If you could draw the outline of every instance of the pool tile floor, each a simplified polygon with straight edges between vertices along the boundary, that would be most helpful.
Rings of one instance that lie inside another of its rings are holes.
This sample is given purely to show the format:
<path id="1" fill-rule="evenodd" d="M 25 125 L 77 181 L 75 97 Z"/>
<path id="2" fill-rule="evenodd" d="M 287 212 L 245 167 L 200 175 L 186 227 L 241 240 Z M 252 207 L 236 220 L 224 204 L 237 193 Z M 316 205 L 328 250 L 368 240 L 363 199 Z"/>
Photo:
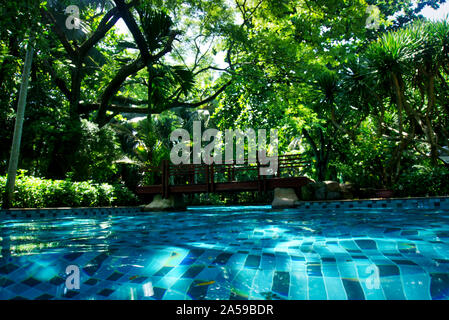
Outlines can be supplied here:
<path id="1" fill-rule="evenodd" d="M 380 208 L 363 209 L 351 208 L 303 208 L 273 211 L 268 207 L 210 207 L 192 208 L 185 212 L 156 213 L 97 217 L 48 217 L 37 219 L 11 218 L 2 220 L 0 227 L 1 246 L 0 269 L 0 299 L 96 299 L 217 300 L 318 300 L 449 299 L 449 211 L 439 208 L 426 209 Z M 80 289 L 68 289 L 66 269 L 71 264 L 80 269 Z"/>

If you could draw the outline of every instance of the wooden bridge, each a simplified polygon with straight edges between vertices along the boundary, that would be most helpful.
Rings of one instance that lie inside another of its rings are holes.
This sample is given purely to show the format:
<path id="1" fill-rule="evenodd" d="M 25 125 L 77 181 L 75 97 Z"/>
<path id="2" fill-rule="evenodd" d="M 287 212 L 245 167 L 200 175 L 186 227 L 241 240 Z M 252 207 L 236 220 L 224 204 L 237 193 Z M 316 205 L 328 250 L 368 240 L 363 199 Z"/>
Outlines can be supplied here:
<path id="1" fill-rule="evenodd" d="M 164 160 L 160 166 L 146 168 L 158 184 L 138 187 L 136 191 L 140 196 L 161 194 L 165 198 L 173 194 L 211 193 L 224 192 L 233 192 L 256 191 L 266 192 L 278 188 L 293 188 L 297 189 L 311 182 L 311 180 L 301 175 L 301 170 L 307 163 L 301 155 L 284 155 L 278 157 L 278 163 L 277 170 L 274 170 L 272 175 L 260 175 L 260 168 L 267 167 L 260 164 L 257 159 L 256 164 L 248 164 L 247 160 L 243 166 L 235 163 L 231 164 L 217 164 L 207 165 L 203 164 L 199 165 L 192 164 L 188 165 L 173 165 L 168 160 Z"/>

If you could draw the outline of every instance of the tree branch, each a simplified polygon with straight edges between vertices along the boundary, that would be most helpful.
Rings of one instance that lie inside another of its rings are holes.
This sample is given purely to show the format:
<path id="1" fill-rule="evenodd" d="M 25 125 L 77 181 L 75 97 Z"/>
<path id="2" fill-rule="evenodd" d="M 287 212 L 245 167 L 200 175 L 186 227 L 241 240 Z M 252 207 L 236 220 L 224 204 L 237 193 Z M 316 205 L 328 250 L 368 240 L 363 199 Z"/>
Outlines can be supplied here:
<path id="1" fill-rule="evenodd" d="M 69 41 L 62 30 L 59 27 L 53 15 L 48 11 L 43 8 L 41 8 L 41 13 L 42 17 L 44 17 L 51 26 L 51 27 L 61 42 L 64 47 L 71 58 L 72 60 L 76 59 L 76 51 L 69 42 Z"/>
<path id="2" fill-rule="evenodd" d="M 112 104 L 107 106 L 106 106 L 105 110 L 107 111 L 111 111 L 117 113 L 131 113 L 144 114 L 148 114 L 148 109 L 147 107 L 143 108 L 138 108 L 122 106 Z M 102 107 L 101 106 L 98 102 L 94 104 L 81 104 L 80 107 L 80 112 L 83 113 L 87 113 L 93 111 L 98 110 Z"/>
<path id="3" fill-rule="evenodd" d="M 173 43 L 176 37 L 176 36 L 180 34 L 180 32 L 176 30 L 172 30 L 171 32 L 170 30 L 169 38 L 166 43 L 164 47 L 160 52 L 153 56 L 151 56 L 151 61 L 153 61 L 153 62 L 158 60 L 164 56 L 168 53 L 171 52 Z"/>
<path id="4" fill-rule="evenodd" d="M 119 11 L 123 19 L 129 30 L 132 34 L 135 41 L 140 51 L 146 66 L 150 62 L 151 57 L 146 41 L 137 24 L 134 18 L 129 11 L 127 6 L 123 0 L 114 0 Z"/>
<path id="5" fill-rule="evenodd" d="M 132 98 L 124 97 L 115 97 L 112 99 L 112 103 L 114 103 L 120 106 L 135 105 L 148 105 L 148 100 L 137 100 Z"/>
<path id="6" fill-rule="evenodd" d="M 143 105 L 149 102 L 144 100 L 141 101 L 130 98 L 121 97 L 117 97 L 112 100 L 118 104 L 109 104 L 103 105 L 99 103 L 91 104 L 80 104 L 80 112 L 85 113 L 96 110 L 100 111 L 101 109 L 104 113 L 107 111 L 111 111 L 117 113 L 133 113 L 148 114 L 149 112 L 148 107 L 130 107 L 126 106 L 126 102 L 133 105 Z M 199 102 L 194 103 L 174 102 L 167 106 L 164 110 L 167 110 L 179 107 L 198 107 L 209 102 L 213 100 L 227 88 L 232 82 L 232 80 L 230 80 L 212 95 L 206 99 Z"/>
<path id="7" fill-rule="evenodd" d="M 208 70 L 212 70 L 226 72 L 232 74 L 233 74 L 233 72 L 227 69 L 220 68 L 212 66 L 209 66 L 199 70 L 193 74 L 195 76 L 199 74 Z"/>
<path id="8" fill-rule="evenodd" d="M 93 46 L 104 37 L 109 30 L 113 27 L 120 18 L 119 10 L 115 7 L 106 14 L 101 21 L 93 35 L 83 43 L 79 49 L 79 56 L 84 57 Z"/>
<path id="9" fill-rule="evenodd" d="M 67 86 L 66 82 L 56 74 L 56 72 L 49 61 L 46 59 L 41 60 L 43 61 L 45 67 L 53 80 L 57 86 L 60 90 L 66 97 L 69 101 L 71 98 L 71 93 Z"/>
<path id="10" fill-rule="evenodd" d="M 104 117 L 109 101 L 113 98 L 120 88 L 125 80 L 130 76 L 136 73 L 145 67 L 144 61 L 140 57 L 132 63 L 128 65 L 123 66 L 117 73 L 113 79 L 111 80 L 101 96 L 101 101 L 100 106 L 98 110 L 97 121 L 100 125 L 105 121 Z"/>
<path id="11" fill-rule="evenodd" d="M 169 109 L 174 107 L 176 106 L 191 107 L 193 108 L 201 106 L 210 102 L 216 99 L 228 86 L 232 84 L 232 80 L 230 80 L 219 89 L 212 95 L 205 99 L 195 103 L 191 103 L 181 102 L 177 101 L 170 104 L 169 105 Z"/>

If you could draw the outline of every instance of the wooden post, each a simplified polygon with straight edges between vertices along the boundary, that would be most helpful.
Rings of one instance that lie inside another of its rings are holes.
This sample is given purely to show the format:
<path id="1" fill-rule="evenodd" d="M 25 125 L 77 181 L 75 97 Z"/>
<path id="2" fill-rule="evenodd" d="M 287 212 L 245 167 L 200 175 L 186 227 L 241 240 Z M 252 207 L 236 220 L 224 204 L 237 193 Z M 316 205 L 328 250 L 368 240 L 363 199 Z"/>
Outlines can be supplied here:
<path id="1" fill-rule="evenodd" d="M 160 165 L 161 175 L 161 179 L 162 193 L 162 197 L 165 198 L 165 167 L 165 161 L 162 161 Z"/>
<path id="2" fill-rule="evenodd" d="M 278 166 L 276 174 L 277 179 L 278 178 L 280 178 L 281 174 L 280 170 L 281 168 L 281 160 L 282 159 L 278 158 Z"/>
<path id="3" fill-rule="evenodd" d="M 163 160 L 162 163 L 162 194 L 163 198 L 168 198 L 169 194 L 169 176 L 170 172 L 169 171 L 169 164 L 168 160 Z"/>
<path id="4" fill-rule="evenodd" d="M 194 165 L 190 165 L 189 168 L 189 184 L 193 185 L 194 183 L 195 173 L 195 169 Z"/>
<path id="5" fill-rule="evenodd" d="M 260 193 L 261 189 L 261 183 L 260 168 L 260 163 L 258 158 L 257 160 L 257 168 L 258 184 L 258 190 Z"/>
<path id="6" fill-rule="evenodd" d="M 164 160 L 166 161 L 166 166 L 165 164 L 166 170 L 166 198 L 170 197 L 169 196 L 169 192 L 170 176 L 170 165 L 168 160 Z"/>
<path id="7" fill-rule="evenodd" d="M 214 167 L 213 162 L 210 166 L 211 176 L 211 192 L 212 192 L 216 191 L 214 189 Z"/>
<path id="8" fill-rule="evenodd" d="M 207 165 L 205 165 L 205 172 L 207 188 L 207 193 L 211 192 L 210 191 L 210 181 L 209 166 Z"/>

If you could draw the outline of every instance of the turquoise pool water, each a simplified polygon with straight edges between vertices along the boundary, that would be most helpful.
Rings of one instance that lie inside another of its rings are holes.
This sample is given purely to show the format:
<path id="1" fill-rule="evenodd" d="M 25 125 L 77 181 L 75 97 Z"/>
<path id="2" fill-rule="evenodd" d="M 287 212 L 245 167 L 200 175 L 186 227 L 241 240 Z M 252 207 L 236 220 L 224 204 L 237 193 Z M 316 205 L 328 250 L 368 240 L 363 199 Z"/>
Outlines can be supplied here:
<path id="1" fill-rule="evenodd" d="M 156 213 L 99 217 L 78 217 L 72 216 L 35 218 L 3 217 L 0 226 L 1 247 L 0 268 L 0 299 L 256 299 L 293 299 L 449 299 L 449 211 L 438 208 L 432 209 L 374 208 L 370 209 L 314 208 L 272 211 L 270 207 L 259 206 L 254 207 L 209 207 L 191 208 L 185 212 Z M 66 268 L 71 265 L 79 269 L 79 289 L 66 287 Z"/>

